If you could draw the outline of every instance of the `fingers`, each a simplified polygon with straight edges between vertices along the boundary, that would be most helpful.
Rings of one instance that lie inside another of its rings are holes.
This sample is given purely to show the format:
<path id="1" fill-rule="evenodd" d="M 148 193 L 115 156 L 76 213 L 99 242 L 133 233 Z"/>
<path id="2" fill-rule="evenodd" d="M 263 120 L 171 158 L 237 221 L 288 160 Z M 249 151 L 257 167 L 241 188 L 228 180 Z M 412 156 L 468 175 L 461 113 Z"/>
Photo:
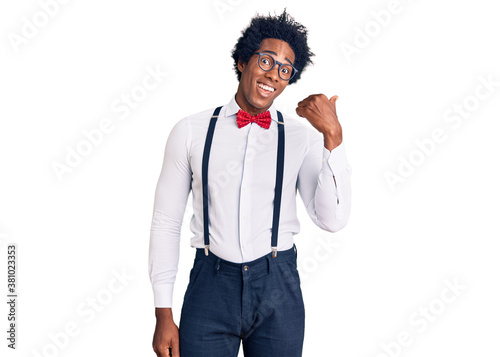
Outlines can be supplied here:
<path id="1" fill-rule="evenodd" d="M 169 357 L 171 356 L 169 347 L 167 346 L 162 346 L 160 347 L 154 348 L 155 354 L 156 352 L 157 357 Z"/>
<path id="2" fill-rule="evenodd" d="M 303 117 L 302 110 L 300 107 L 297 107 L 296 110 L 296 112 L 299 117 Z"/>
<path id="3" fill-rule="evenodd" d="M 167 346 L 163 346 L 155 348 L 154 347 L 155 354 L 156 352 L 157 357 L 180 357 L 179 343 L 178 342 L 172 342 L 171 347 Z"/>
<path id="4" fill-rule="evenodd" d="M 310 95 L 304 99 L 303 100 L 298 103 L 300 104 L 304 104 L 309 101 L 311 100 L 311 98 L 315 95 Z"/>
<path id="5" fill-rule="evenodd" d="M 301 101 L 297 105 L 296 112 L 298 116 L 306 118 L 314 113 L 323 113 L 322 115 L 328 112 L 327 106 L 331 108 L 329 110 L 333 111 L 334 116 L 337 116 L 336 109 L 336 102 L 338 99 L 338 95 L 334 95 L 329 100 L 326 95 L 322 94 L 313 94 Z"/>
<path id="6" fill-rule="evenodd" d="M 303 100 L 298 103 L 296 107 L 301 108 L 302 115 L 301 115 L 297 112 L 298 116 L 304 116 L 304 109 L 308 110 L 312 107 L 317 107 L 321 96 L 325 97 L 326 100 L 328 98 L 322 94 L 315 94 L 309 96 Z"/>
<path id="7" fill-rule="evenodd" d="M 318 104 L 323 102 L 328 101 L 335 106 L 335 103 L 339 96 L 335 95 L 329 99 L 326 95 L 322 94 L 313 94 L 298 103 L 299 108 L 300 107 L 309 105 L 310 103 L 314 103 Z"/>
<path id="8" fill-rule="evenodd" d="M 298 103 L 299 106 L 303 106 L 312 101 L 320 99 L 320 97 L 324 97 L 325 99 L 329 99 L 323 94 L 313 94 L 311 95 L 310 95 L 306 98 Z"/>
<path id="9" fill-rule="evenodd" d="M 171 356 L 174 357 L 180 357 L 179 343 L 179 339 L 178 338 L 174 338 L 172 341 L 172 347 Z"/>
<path id="10" fill-rule="evenodd" d="M 310 112 L 310 108 L 306 106 L 302 105 L 304 106 L 299 106 L 296 108 L 296 112 L 298 116 L 302 117 L 306 117 L 307 113 Z"/>
<path id="11" fill-rule="evenodd" d="M 299 102 L 298 102 L 297 106 L 299 107 L 303 107 L 307 106 L 310 100 L 309 101 L 309 97 L 305 99 Z"/>
<path id="12" fill-rule="evenodd" d="M 158 319 L 153 339 L 153 349 L 158 357 L 172 357 L 170 356 L 180 357 L 179 344 L 179 334 L 177 325 L 171 320 L 164 321 L 166 320 Z"/>

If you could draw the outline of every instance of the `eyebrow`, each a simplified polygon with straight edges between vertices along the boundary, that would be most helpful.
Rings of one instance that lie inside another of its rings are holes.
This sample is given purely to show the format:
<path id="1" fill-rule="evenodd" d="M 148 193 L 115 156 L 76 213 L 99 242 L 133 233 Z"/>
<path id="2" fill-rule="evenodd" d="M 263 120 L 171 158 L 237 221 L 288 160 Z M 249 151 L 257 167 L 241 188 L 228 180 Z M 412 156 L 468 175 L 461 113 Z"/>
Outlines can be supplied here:
<path id="1" fill-rule="evenodd" d="M 262 52 L 267 53 L 269 53 L 274 55 L 277 56 L 277 53 L 273 51 L 266 50 Z M 285 56 L 285 60 L 286 60 L 291 64 L 289 65 L 293 65 L 293 63 L 286 57 Z"/>

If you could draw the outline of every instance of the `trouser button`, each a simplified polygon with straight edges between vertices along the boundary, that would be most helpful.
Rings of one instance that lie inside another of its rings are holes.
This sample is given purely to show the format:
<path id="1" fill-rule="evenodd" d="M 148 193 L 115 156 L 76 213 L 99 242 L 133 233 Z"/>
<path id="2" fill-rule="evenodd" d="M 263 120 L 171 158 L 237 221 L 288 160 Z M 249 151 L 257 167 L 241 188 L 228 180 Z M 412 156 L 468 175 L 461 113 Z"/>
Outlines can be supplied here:
<path id="1" fill-rule="evenodd" d="M 249 268 L 246 264 L 243 268 L 244 271 L 248 271 Z"/>

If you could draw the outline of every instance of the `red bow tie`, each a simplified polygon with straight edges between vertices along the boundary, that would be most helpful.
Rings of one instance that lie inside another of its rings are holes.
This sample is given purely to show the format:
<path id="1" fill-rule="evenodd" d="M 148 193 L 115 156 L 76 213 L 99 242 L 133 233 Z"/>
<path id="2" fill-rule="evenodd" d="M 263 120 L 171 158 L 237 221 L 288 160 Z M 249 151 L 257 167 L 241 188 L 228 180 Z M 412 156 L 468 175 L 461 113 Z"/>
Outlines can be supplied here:
<path id="1" fill-rule="evenodd" d="M 248 113 L 240 109 L 237 114 L 237 124 L 239 128 L 243 127 L 250 123 L 254 122 L 258 124 L 260 126 L 266 129 L 269 129 L 271 121 L 271 116 L 269 111 L 264 112 L 254 116 L 252 116 Z"/>

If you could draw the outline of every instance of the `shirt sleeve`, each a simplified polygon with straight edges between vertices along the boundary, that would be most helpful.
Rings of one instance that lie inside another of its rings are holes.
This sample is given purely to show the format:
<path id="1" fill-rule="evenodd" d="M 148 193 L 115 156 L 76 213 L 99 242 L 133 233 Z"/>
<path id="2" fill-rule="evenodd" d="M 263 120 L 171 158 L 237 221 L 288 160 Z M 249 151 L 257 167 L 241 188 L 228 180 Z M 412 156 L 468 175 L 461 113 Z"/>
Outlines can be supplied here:
<path id="1" fill-rule="evenodd" d="M 190 133 L 187 118 L 178 122 L 173 128 L 167 140 L 164 155 L 164 159 L 155 194 L 153 213 L 150 232 L 150 239 L 148 263 L 150 280 L 152 284 L 155 307 L 172 307 L 173 288 L 178 268 L 180 235 L 182 222 L 189 193 L 191 189 L 192 171 L 189 163 L 188 148 Z"/>
<path id="2" fill-rule="evenodd" d="M 350 214 L 351 204 L 351 166 L 348 164 L 343 141 L 339 146 L 330 151 L 324 147 L 323 135 L 316 136 L 311 134 L 313 138 L 309 150 L 306 155 L 299 171 L 297 185 L 300 195 L 309 215 L 316 225 L 325 230 L 331 232 L 336 232 L 346 226 Z"/>

